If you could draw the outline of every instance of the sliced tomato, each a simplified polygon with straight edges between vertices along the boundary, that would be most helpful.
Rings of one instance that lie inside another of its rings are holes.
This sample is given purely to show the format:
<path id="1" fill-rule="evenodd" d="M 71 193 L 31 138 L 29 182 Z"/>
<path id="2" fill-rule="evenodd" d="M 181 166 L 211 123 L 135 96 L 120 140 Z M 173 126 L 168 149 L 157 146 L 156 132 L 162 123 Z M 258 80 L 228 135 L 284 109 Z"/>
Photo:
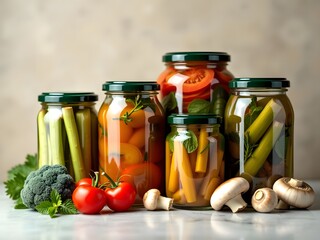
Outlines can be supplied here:
<path id="1" fill-rule="evenodd" d="M 219 81 L 220 83 L 228 85 L 229 81 L 231 81 L 234 77 L 230 72 L 226 71 L 216 71 L 216 77 Z"/>
<path id="2" fill-rule="evenodd" d="M 191 92 L 187 94 L 187 93 L 183 95 L 183 101 L 186 102 L 191 102 L 193 100 L 199 98 L 197 99 L 202 99 L 209 100 L 210 98 L 210 85 L 207 85 L 209 86 L 205 88 L 200 90 L 201 91 Z"/>
<path id="3" fill-rule="evenodd" d="M 189 76 L 189 79 L 184 82 L 183 87 L 183 91 L 184 93 L 188 93 L 198 91 L 205 88 L 209 86 L 214 76 L 214 71 L 211 69 L 191 69 L 184 71 L 182 74 Z"/>
<path id="4" fill-rule="evenodd" d="M 161 84 L 166 81 L 167 81 L 167 78 L 169 74 L 170 76 L 173 72 L 177 72 L 176 71 L 173 67 L 169 67 L 167 68 L 162 72 L 160 74 L 157 79 L 157 83 L 160 84 Z"/>

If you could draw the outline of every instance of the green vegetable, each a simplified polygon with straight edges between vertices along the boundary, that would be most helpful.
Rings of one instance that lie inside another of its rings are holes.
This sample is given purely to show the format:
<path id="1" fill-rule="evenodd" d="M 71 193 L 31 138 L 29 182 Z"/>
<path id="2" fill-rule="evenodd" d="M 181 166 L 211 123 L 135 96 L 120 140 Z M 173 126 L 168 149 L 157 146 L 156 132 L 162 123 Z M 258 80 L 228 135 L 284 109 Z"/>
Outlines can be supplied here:
<path id="1" fill-rule="evenodd" d="M 23 164 L 19 164 L 15 166 L 8 171 L 8 179 L 4 183 L 6 190 L 6 194 L 13 200 L 15 200 L 15 208 L 18 209 L 23 209 L 27 207 L 22 203 L 22 200 L 20 196 L 20 193 L 23 188 L 25 180 L 29 174 L 31 172 L 37 169 L 38 166 L 37 155 L 27 155 L 26 158 L 25 162 Z"/>
<path id="2" fill-rule="evenodd" d="M 21 191 L 21 198 L 24 205 L 29 208 L 34 209 L 39 204 L 44 201 L 50 200 L 50 194 L 52 189 L 56 189 L 61 196 L 61 198 L 64 202 L 67 199 L 71 199 L 72 193 L 75 187 L 74 179 L 69 175 L 66 167 L 61 165 L 45 165 L 39 169 L 31 172 L 27 177 L 24 183 L 23 189 Z"/>
<path id="3" fill-rule="evenodd" d="M 217 86 L 212 92 L 211 101 L 209 101 L 202 99 L 196 99 L 192 100 L 190 104 L 188 106 L 188 113 L 195 114 L 206 114 L 210 113 L 223 117 L 226 104 L 227 101 L 229 96 L 225 89 L 221 86 Z"/>
<path id="4" fill-rule="evenodd" d="M 255 144 L 263 135 L 274 120 L 278 113 L 282 110 L 282 106 L 278 103 L 275 100 L 271 99 L 256 118 L 251 125 L 247 128 L 246 132 L 248 135 L 249 141 L 251 144 Z"/>
<path id="5" fill-rule="evenodd" d="M 37 118 L 38 130 L 38 146 L 39 144 L 38 151 L 38 161 L 39 167 L 49 164 L 48 159 L 48 148 L 47 133 L 46 126 L 44 118 L 45 118 L 46 110 L 42 109 L 39 113 Z"/>
<path id="6" fill-rule="evenodd" d="M 250 157 L 245 163 L 244 167 L 244 171 L 252 176 L 255 176 L 263 165 L 268 156 L 272 150 L 274 146 L 282 131 L 284 124 L 280 122 L 276 121 L 275 120 L 268 130 L 264 135 L 256 148 Z"/>
<path id="7" fill-rule="evenodd" d="M 71 154 L 72 164 L 75 176 L 75 180 L 78 181 L 83 178 L 86 177 L 85 165 L 83 160 L 81 148 L 78 131 L 75 118 L 74 115 L 73 108 L 71 107 L 63 107 L 62 110 L 63 118 L 66 130 L 68 140 Z"/>
<path id="8" fill-rule="evenodd" d="M 35 211 L 36 210 L 42 214 L 49 215 L 50 215 L 51 218 L 56 217 L 57 214 L 77 214 L 78 212 L 73 203 L 71 199 L 68 199 L 63 202 L 62 201 L 61 196 L 56 189 L 52 189 L 50 195 L 50 199 L 42 202 L 35 207 Z"/>
<path id="9" fill-rule="evenodd" d="M 193 114 L 206 114 L 210 113 L 211 105 L 211 103 L 210 102 L 203 99 L 194 99 L 188 106 L 188 113 Z"/>
<path id="10" fill-rule="evenodd" d="M 86 108 L 87 109 L 81 109 L 76 112 L 76 120 L 81 146 L 82 156 L 84 163 L 86 172 L 89 173 L 91 169 L 91 165 L 92 161 L 91 156 L 91 127 L 91 113 L 90 109 Z"/>
<path id="11" fill-rule="evenodd" d="M 49 148 L 48 153 L 51 158 L 46 160 L 50 162 L 47 162 L 43 160 L 39 163 L 41 164 L 45 163 L 45 165 L 48 164 L 55 165 L 53 164 L 58 164 L 65 165 L 64 154 L 63 144 L 62 137 L 62 114 L 61 109 L 57 108 L 51 108 L 45 115 L 44 119 L 46 126 L 48 130 L 48 144 Z M 39 165 L 40 168 L 43 165 Z"/>

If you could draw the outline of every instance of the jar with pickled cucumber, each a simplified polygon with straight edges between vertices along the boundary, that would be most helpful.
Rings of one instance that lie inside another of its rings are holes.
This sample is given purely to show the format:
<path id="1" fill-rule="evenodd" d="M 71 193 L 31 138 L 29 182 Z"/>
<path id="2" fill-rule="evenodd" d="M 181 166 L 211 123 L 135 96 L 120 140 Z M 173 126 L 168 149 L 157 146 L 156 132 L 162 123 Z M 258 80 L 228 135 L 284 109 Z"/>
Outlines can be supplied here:
<path id="1" fill-rule="evenodd" d="M 163 55 L 162 59 L 165 64 L 166 68 L 158 77 L 157 81 L 161 86 L 160 100 L 166 112 L 167 116 L 173 113 L 206 114 L 213 114 L 222 116 L 223 118 L 225 106 L 229 96 L 229 89 L 228 84 L 234 77 L 231 72 L 227 69 L 228 62 L 230 61 L 230 55 L 224 52 L 171 52 Z"/>
<path id="2" fill-rule="evenodd" d="M 188 209 L 210 209 L 210 199 L 213 192 L 224 180 L 224 137 L 219 131 L 219 126 L 222 119 L 214 115 L 209 115 L 205 114 L 201 115 L 172 114 L 168 118 L 168 122 L 171 127 L 171 131 L 166 138 L 166 195 L 174 199 L 173 203 L 174 207 Z"/>
<path id="3" fill-rule="evenodd" d="M 250 189 L 245 195 L 246 200 L 249 204 L 252 195 L 256 189 L 263 187 L 272 187 L 274 182 L 279 178 L 284 176 L 289 177 L 293 177 L 293 166 L 294 112 L 290 101 L 286 93 L 290 85 L 290 81 L 284 78 L 237 78 L 229 83 L 231 90 L 231 95 L 227 104 L 225 114 L 225 133 L 227 150 L 226 153 L 226 177 L 242 176 L 248 180 L 250 184 Z"/>
<path id="4" fill-rule="evenodd" d="M 95 109 L 95 105 L 99 96 L 91 92 L 45 92 L 38 96 L 38 101 L 41 102 L 42 107 L 37 116 L 38 156 L 39 167 L 46 165 L 51 165 L 58 164 L 66 166 L 70 174 L 77 181 L 85 177 L 89 177 L 92 171 L 98 171 L 98 151 L 97 134 L 98 128 L 97 113 Z"/>
<path id="5" fill-rule="evenodd" d="M 100 108 L 98 115 L 99 129 L 98 133 L 99 141 L 99 155 L 100 171 L 104 171 L 114 180 L 118 180 L 130 182 L 137 190 L 135 205 L 142 205 L 143 196 L 149 189 L 154 188 L 159 189 L 162 194 L 164 193 L 165 135 L 165 117 L 163 109 L 157 97 L 160 86 L 155 82 L 147 82 L 125 81 L 117 82 L 113 81 L 111 82 L 105 82 L 103 86 L 106 96 Z M 101 176 L 100 180 L 103 184 L 108 182 L 107 177 Z"/>

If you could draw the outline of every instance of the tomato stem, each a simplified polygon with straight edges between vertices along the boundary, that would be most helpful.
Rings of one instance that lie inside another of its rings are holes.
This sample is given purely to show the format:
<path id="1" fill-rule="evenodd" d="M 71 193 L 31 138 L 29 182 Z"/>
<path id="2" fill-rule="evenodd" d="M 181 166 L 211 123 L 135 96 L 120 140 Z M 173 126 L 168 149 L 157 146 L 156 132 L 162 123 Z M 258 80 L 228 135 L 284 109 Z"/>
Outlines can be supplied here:
<path id="1" fill-rule="evenodd" d="M 106 177 L 107 177 L 107 178 L 109 181 L 111 185 L 111 188 L 115 188 L 119 185 L 105 172 L 102 172 L 102 175 Z"/>
<path id="2" fill-rule="evenodd" d="M 93 179 L 92 177 L 92 185 L 93 187 L 97 187 L 99 182 L 99 172 L 94 172 L 95 175 Z"/>

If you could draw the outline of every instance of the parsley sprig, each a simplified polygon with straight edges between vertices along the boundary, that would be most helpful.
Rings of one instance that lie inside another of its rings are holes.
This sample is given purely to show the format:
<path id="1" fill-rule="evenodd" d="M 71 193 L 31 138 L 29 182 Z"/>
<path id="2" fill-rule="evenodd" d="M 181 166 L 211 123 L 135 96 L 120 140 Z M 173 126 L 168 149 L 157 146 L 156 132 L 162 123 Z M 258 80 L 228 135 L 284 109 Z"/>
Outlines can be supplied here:
<path id="1" fill-rule="evenodd" d="M 71 199 L 68 199 L 63 202 L 62 201 L 61 196 L 56 189 L 52 189 L 51 193 L 50 194 L 50 200 L 41 202 L 41 203 L 36 206 L 35 209 L 42 214 L 48 215 L 52 218 L 57 217 L 57 214 L 77 214 L 78 212 L 73 203 Z"/>

